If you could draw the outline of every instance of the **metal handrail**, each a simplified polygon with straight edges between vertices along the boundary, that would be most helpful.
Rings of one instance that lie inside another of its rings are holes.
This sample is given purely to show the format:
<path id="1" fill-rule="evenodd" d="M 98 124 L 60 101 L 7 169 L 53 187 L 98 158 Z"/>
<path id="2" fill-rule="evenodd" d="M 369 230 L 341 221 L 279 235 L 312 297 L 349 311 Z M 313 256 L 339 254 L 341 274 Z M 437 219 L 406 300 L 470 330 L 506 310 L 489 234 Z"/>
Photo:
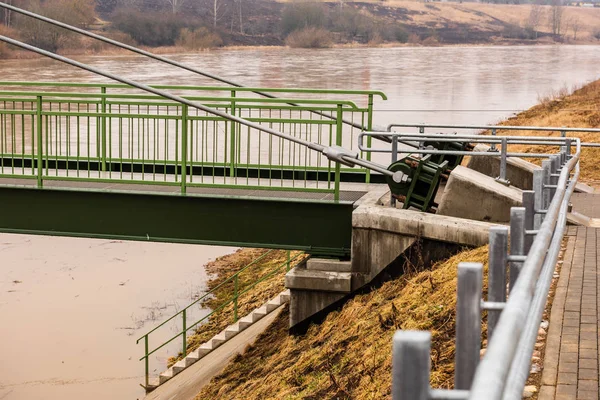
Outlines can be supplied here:
<path id="1" fill-rule="evenodd" d="M 242 87 L 205 86 L 187 85 L 148 85 L 151 87 L 158 89 L 185 90 L 241 92 L 252 92 L 259 91 L 263 92 L 286 93 L 321 94 L 360 95 L 375 95 L 379 96 L 384 100 L 388 100 L 384 92 L 376 90 L 355 90 L 333 89 L 290 88 Z M 7 86 L 19 86 L 23 87 L 34 86 L 64 87 L 105 88 L 125 89 L 134 87 L 125 84 L 62 82 L 55 82 L 41 81 L 37 82 L 25 81 L 0 81 L 0 87 Z M 298 101 L 295 99 L 290 99 L 287 101 Z M 271 98 L 275 100 L 280 98 Z"/>
<path id="2" fill-rule="evenodd" d="M 514 126 L 492 125 L 459 125 L 437 124 L 402 124 L 394 123 L 387 126 L 387 131 L 392 131 L 392 128 L 398 127 L 403 128 L 412 128 L 427 129 L 431 128 L 452 129 L 485 130 L 483 131 L 492 130 L 519 130 L 551 132 L 591 132 L 600 133 L 600 129 L 586 128 L 549 127 L 531 126 Z"/>
<path id="3" fill-rule="evenodd" d="M 511 211 L 510 232 L 510 252 L 508 252 L 508 228 L 504 226 L 490 228 L 488 301 L 482 301 L 483 265 L 475 263 L 460 263 L 458 269 L 455 377 L 455 390 L 430 389 L 429 384 L 430 334 L 426 332 L 398 331 L 394 337 L 393 375 L 392 396 L 394 400 L 411 398 L 419 400 L 440 399 L 482 399 L 505 400 L 520 399 L 529 374 L 529 368 L 537 334 L 558 257 L 566 223 L 569 199 L 574 190 L 580 172 L 581 142 L 579 138 L 560 138 L 566 142 L 560 152 L 543 161 L 541 169 L 534 171 L 534 191 L 523 191 L 523 207 L 513 207 Z M 479 362 L 481 341 L 481 319 L 483 310 L 488 310 L 488 346 L 483 359 Z M 510 293 L 506 301 L 506 265 L 510 267 Z M 571 155 L 571 142 L 576 145 L 576 152 Z"/>
<path id="4" fill-rule="evenodd" d="M 202 296 L 179 311 L 137 339 L 136 344 L 143 340 L 145 348 L 144 354 L 138 361 L 145 361 L 145 386 L 149 386 L 149 356 L 153 354 L 178 338 L 182 338 L 182 353 L 184 357 L 187 353 L 188 349 L 187 342 L 187 332 L 208 319 L 232 303 L 234 304 L 234 322 L 238 321 L 238 301 L 239 297 L 247 293 L 259 284 L 277 273 L 285 266 L 287 271 L 294 267 L 293 263 L 305 255 L 300 252 L 292 257 L 290 251 L 287 251 L 287 259 L 266 274 L 258 278 L 241 290 L 239 289 L 239 276 L 277 250 L 268 250 L 238 271 L 210 290 Z M 200 303 L 213 295 L 224 286 L 233 282 L 234 286 L 232 295 L 206 315 L 194 322 L 190 323 L 187 322 L 187 313 L 190 308 Z M 149 339 L 150 335 L 179 316 L 182 317 L 183 329 L 162 343 L 150 350 L 149 347 Z"/>

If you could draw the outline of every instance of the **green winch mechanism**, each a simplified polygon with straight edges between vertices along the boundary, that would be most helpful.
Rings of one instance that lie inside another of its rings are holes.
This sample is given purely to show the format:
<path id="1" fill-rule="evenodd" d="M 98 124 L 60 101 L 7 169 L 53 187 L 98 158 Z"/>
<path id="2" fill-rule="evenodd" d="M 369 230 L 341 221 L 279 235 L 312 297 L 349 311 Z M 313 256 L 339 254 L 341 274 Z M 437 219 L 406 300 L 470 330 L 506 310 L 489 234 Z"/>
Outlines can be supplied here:
<path id="1" fill-rule="evenodd" d="M 440 165 L 431 161 L 431 155 L 427 155 L 421 158 L 415 158 L 410 155 L 391 164 L 387 169 L 395 173 L 393 177 L 387 177 L 386 180 L 392 194 L 395 198 L 403 203 L 403 208 L 407 209 L 412 206 L 422 211 L 434 212 L 437 205 L 433 202 L 438 189 L 441 177 L 448 167 L 449 161 L 443 161 Z"/>
<path id="2" fill-rule="evenodd" d="M 472 144 L 468 143 L 457 142 L 441 141 L 442 142 L 434 141 L 427 141 L 423 143 L 423 148 L 430 148 L 438 150 L 453 151 L 471 151 L 475 148 Z M 465 155 L 463 155 L 432 154 L 429 161 L 437 164 L 441 164 L 445 161 L 448 161 L 447 170 L 449 172 L 459 165 L 460 165 Z"/>

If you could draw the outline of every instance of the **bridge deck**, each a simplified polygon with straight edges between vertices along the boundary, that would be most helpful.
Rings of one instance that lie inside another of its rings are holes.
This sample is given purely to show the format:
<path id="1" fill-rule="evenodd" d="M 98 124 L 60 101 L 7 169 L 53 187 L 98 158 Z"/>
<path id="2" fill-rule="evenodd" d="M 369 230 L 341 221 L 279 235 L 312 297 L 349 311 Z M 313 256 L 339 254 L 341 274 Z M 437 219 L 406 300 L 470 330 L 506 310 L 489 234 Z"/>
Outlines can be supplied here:
<path id="1" fill-rule="evenodd" d="M 542 376 L 541 389 L 538 400 L 581 399 L 598 399 L 600 378 L 599 371 L 599 322 L 600 276 L 598 266 L 600 258 L 600 233 L 598 229 L 570 226 L 567 232 L 567 246 L 552 306 Z M 600 195 L 574 194 L 572 200 L 575 210 L 593 218 L 600 218 Z"/>

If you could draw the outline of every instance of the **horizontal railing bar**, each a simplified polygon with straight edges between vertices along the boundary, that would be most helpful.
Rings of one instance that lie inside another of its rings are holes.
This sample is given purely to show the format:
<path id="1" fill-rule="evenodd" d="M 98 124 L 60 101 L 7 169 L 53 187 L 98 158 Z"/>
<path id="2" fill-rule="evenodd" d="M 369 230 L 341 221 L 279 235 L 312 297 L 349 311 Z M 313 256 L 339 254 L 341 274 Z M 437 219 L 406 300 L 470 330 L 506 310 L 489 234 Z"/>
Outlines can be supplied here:
<path id="1" fill-rule="evenodd" d="M 350 94 L 365 95 L 375 95 L 380 96 L 383 100 L 387 100 L 387 96 L 382 91 L 372 90 L 356 90 L 334 89 L 289 88 L 278 88 L 248 87 L 203 86 L 185 85 L 149 85 L 157 89 L 216 91 L 255 92 L 257 91 L 277 93 L 299 93 L 322 94 L 341 94 L 346 95 Z M 40 82 L 18 81 L 0 81 L 0 87 L 5 86 L 34 86 L 65 87 L 114 88 L 135 88 L 127 84 L 101 83 L 87 83 L 65 82 L 50 82 L 44 81 Z"/>
<path id="2" fill-rule="evenodd" d="M 505 308 L 506 304 L 505 302 L 498 302 L 482 301 L 482 308 L 488 310 L 502 310 Z"/>
<path id="3" fill-rule="evenodd" d="M 329 104 L 350 106 L 354 110 L 359 108 L 353 101 L 347 100 L 311 99 L 292 99 L 278 98 L 274 99 L 266 98 L 219 97 L 209 96 L 179 96 L 180 98 L 192 101 L 221 101 L 229 103 L 233 102 L 237 103 L 254 103 L 287 104 L 291 101 L 300 104 Z M 33 97 L 41 96 L 47 100 L 48 98 L 57 97 L 63 98 L 67 97 L 80 98 L 100 98 L 109 99 L 113 98 L 120 99 L 136 99 L 145 100 L 154 99 L 163 100 L 163 96 L 157 95 L 122 94 L 88 93 L 54 92 L 20 92 L 0 91 L 0 95 L 5 96 L 13 94 L 16 96 L 25 96 L 30 95 Z M 147 105 L 153 105 L 151 102 Z"/>
<path id="4" fill-rule="evenodd" d="M 593 128 L 577 128 L 555 127 L 543 127 L 521 126 L 484 125 L 450 125 L 442 124 L 438 125 L 432 124 L 390 124 L 387 128 L 388 131 L 395 127 L 410 128 L 426 128 L 461 129 L 500 130 L 520 130 L 558 132 L 591 132 L 600 133 L 600 129 Z"/>

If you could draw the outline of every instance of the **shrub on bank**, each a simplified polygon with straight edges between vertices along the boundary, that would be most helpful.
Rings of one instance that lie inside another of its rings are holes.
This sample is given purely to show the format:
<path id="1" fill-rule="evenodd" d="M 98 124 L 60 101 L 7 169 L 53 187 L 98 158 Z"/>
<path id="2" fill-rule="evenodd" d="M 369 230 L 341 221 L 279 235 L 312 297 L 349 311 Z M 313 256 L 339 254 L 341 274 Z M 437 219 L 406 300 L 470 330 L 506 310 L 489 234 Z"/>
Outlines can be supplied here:
<path id="1" fill-rule="evenodd" d="M 189 28 L 193 27 L 191 23 L 177 15 L 167 12 L 143 12 L 133 9 L 118 9 L 112 16 L 113 27 L 127 34 L 139 44 L 149 46 L 170 46 L 174 45 L 179 36 L 180 32 L 183 28 Z"/>
<path id="2" fill-rule="evenodd" d="M 223 41 L 217 33 L 210 32 L 206 27 L 202 27 L 195 30 L 193 30 L 186 28 L 182 29 L 180 33 L 179 38 L 176 43 L 179 46 L 194 50 L 218 47 L 223 45 Z"/>
<path id="3" fill-rule="evenodd" d="M 293 48 L 326 48 L 331 46 L 332 42 L 331 35 L 329 31 L 319 28 L 310 27 L 292 32 L 286 39 L 286 45 Z"/>

